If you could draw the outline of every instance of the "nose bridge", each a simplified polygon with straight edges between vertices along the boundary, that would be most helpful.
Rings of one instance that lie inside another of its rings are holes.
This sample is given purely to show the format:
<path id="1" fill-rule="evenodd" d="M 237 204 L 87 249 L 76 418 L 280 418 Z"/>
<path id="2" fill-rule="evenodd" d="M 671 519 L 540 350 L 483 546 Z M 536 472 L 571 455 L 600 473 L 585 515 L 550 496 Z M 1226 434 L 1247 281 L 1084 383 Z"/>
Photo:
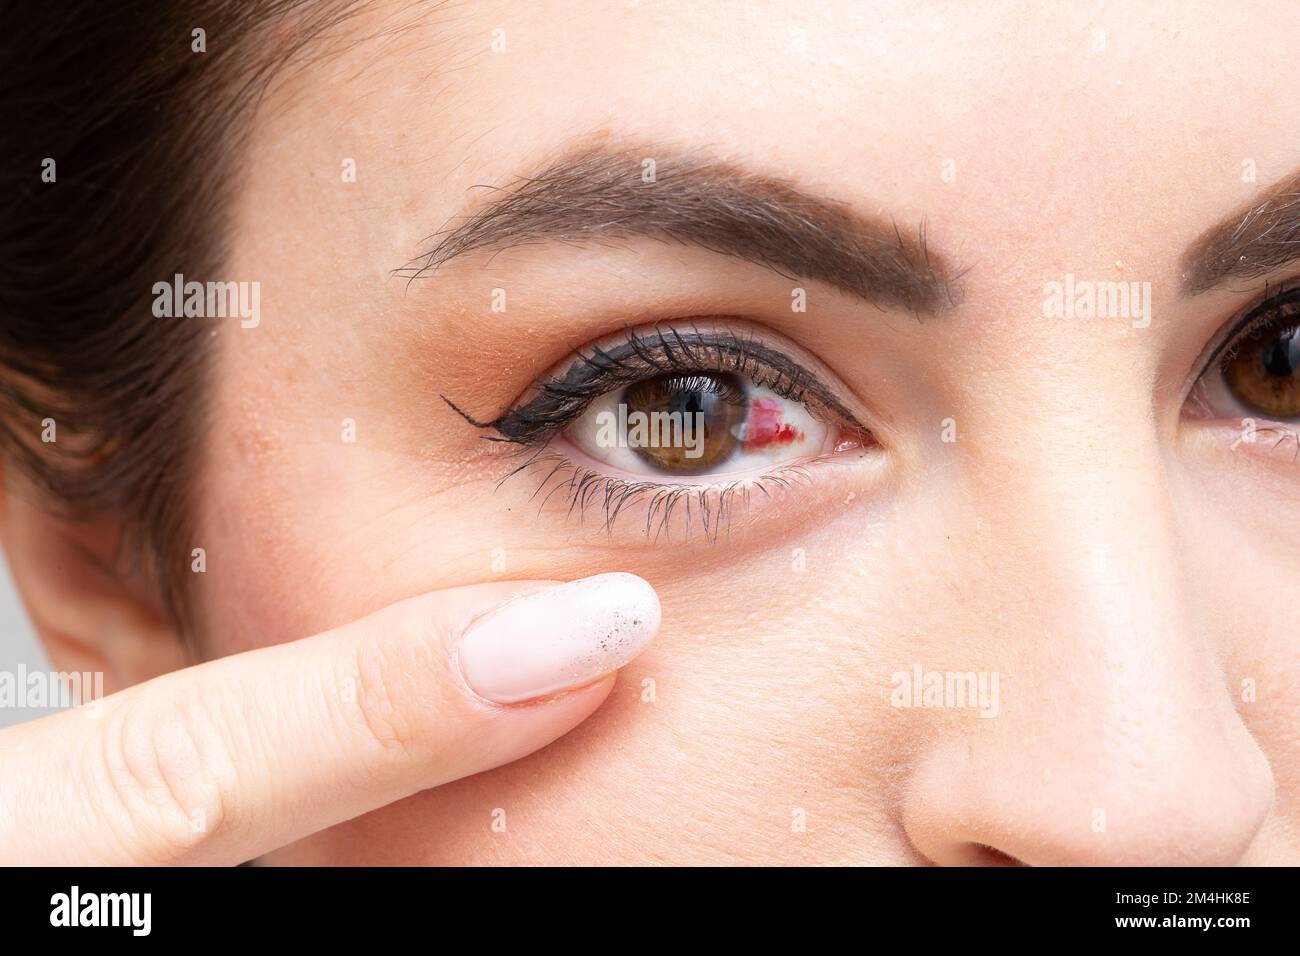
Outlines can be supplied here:
<path id="1" fill-rule="evenodd" d="M 1032 576 L 1033 619 L 1051 650 L 1048 658 L 1069 669 L 1067 674 L 1042 673 L 1043 689 L 1065 705 L 1058 695 L 1086 697 L 1087 707 L 1075 718 L 1104 727 L 1122 722 L 1134 731 L 1138 722 L 1157 724 L 1169 718 L 1171 710 L 1191 706 L 1212 688 L 1212 660 L 1180 558 L 1181 542 L 1168 493 L 1167 478 L 1153 424 L 1091 411 L 1070 414 L 1067 427 L 1053 436 L 1050 448 L 995 465 L 995 473 L 1015 475 L 1010 484 L 974 495 L 992 510 L 985 523 L 1007 561 L 1019 563 L 1010 579 Z M 979 485 L 999 480 L 988 474 L 973 476 Z"/>
<path id="2" fill-rule="evenodd" d="M 1127 416 L 1087 409 L 1054 416 L 1042 411 L 1035 429 L 1045 440 L 1034 450 L 997 443 L 969 473 L 985 526 L 996 536 L 998 548 L 1022 562 L 1019 573 L 1035 575 L 1035 602 L 1049 631 L 1068 627 L 1074 640 L 1119 663 L 1129 656 L 1133 635 L 1145 635 L 1141 648 L 1167 654 L 1170 643 L 1185 644 L 1195 616 L 1181 560 L 1183 543 L 1171 501 L 1165 461 L 1153 422 L 1134 415 L 1130 407 Z"/>
<path id="3" fill-rule="evenodd" d="M 1051 703 L 1024 715 L 1027 720 L 1051 720 L 1068 708 L 1075 729 L 1090 732 L 1099 747 L 1118 747 L 1117 733 L 1133 759 L 1140 758 L 1142 746 L 1185 734 L 1190 714 L 1206 714 L 1211 702 L 1224 699 L 1227 693 L 1198 593 L 1182 556 L 1186 547 L 1171 497 L 1168 466 L 1154 420 L 1136 403 L 1040 412 L 1057 426 L 1050 445 L 1033 454 L 994 451 L 969 477 L 977 486 L 970 500 L 983 503 L 983 523 L 994 551 L 1004 556 L 1001 578 L 1027 588 L 1040 653 L 1025 659 L 1038 688 L 1025 688 L 1026 702 Z M 1036 635 L 1020 634 L 1032 646 Z"/>
<path id="4" fill-rule="evenodd" d="M 985 548 L 1001 555 L 1002 576 L 1021 585 L 1031 579 L 1035 615 L 1046 636 L 1054 634 L 1092 652 L 1089 656 L 1113 678 L 1131 666 L 1162 667 L 1172 665 L 1177 654 L 1207 649 L 1189 647 L 1189 639 L 1198 633 L 1195 601 L 1181 560 L 1184 544 L 1171 500 L 1167 466 L 1155 422 L 1139 402 L 1056 408 L 1040 398 L 1034 416 L 1015 423 L 1016 434 L 1008 437 L 1004 424 L 989 429 L 989 438 L 962 470 L 972 489 L 967 499 L 978 510 Z"/>
<path id="5" fill-rule="evenodd" d="M 1272 784 L 1266 761 L 1235 712 L 1180 553 L 1183 545 L 1169 492 L 1167 467 L 1154 423 L 1132 405 L 1052 409 L 1048 402 L 1014 434 L 982 440 L 960 470 L 970 492 L 962 498 L 978 516 L 982 552 L 993 556 L 973 599 L 993 602 L 980 617 L 999 617 L 1005 627 L 999 710 L 995 719 L 951 724 L 952 733 L 919 759 L 905 816 L 921 850 L 942 861 L 972 862 L 970 847 L 989 847 L 1030 862 L 1229 862 L 1248 844 L 1271 803 Z M 1025 445 L 1033 434 L 1047 436 L 1043 444 Z M 995 614 L 990 607 L 1021 609 L 1015 614 Z"/>

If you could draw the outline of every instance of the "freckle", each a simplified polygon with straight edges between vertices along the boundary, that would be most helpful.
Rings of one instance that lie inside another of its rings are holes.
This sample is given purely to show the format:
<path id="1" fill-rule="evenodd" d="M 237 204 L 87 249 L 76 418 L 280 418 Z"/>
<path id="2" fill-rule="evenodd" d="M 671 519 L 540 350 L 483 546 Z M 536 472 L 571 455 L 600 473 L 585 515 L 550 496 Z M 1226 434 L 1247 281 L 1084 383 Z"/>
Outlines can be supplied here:
<path id="1" fill-rule="evenodd" d="M 249 401 L 240 401 L 240 416 L 245 426 L 236 433 L 235 440 L 238 448 L 244 459 L 255 467 L 265 467 L 273 455 L 278 443 L 274 428 L 268 425 L 263 414 Z"/>

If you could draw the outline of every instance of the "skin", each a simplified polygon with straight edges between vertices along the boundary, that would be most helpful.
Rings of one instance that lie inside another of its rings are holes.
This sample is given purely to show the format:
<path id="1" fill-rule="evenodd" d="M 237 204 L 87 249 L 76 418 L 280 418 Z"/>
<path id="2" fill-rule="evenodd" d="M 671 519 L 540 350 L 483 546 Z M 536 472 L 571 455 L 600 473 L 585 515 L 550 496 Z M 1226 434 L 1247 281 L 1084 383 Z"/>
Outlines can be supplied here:
<path id="1" fill-rule="evenodd" d="M 405 598 L 463 585 L 632 571 L 655 586 L 663 606 L 663 630 L 585 723 L 533 756 L 414 795 L 265 855 L 267 863 L 792 863 L 1275 864 L 1300 862 L 1300 611 L 1290 599 L 1300 547 L 1300 495 L 1291 450 L 1238 442 L 1238 421 L 1191 419 L 1184 404 L 1206 351 L 1231 317 L 1296 267 L 1189 298 L 1180 291 L 1181 257 L 1199 235 L 1297 167 L 1294 44 L 1300 13 L 1287 4 L 1072 5 L 786 4 L 481 4 L 429 9 L 379 3 L 352 19 L 322 57 L 282 75 L 254 120 L 233 204 L 227 277 L 262 282 L 261 325 L 216 322 L 217 365 L 196 535 L 209 564 L 196 585 L 208 658 L 326 632 Z M 647 539 L 636 517 L 606 530 L 529 499 L 538 482 L 522 475 L 496 487 L 512 460 L 440 400 L 490 418 L 579 347 L 632 324 L 721 313 L 805 358 L 877 435 L 879 448 L 809 468 L 808 481 L 733 518 L 731 536 Z M 708 150 L 909 229 L 924 220 L 930 245 L 964 273 L 959 306 L 925 319 L 699 249 L 650 241 L 539 245 L 467 256 L 412 284 L 393 277 L 435 231 L 482 200 L 477 184 L 504 185 L 589 137 Z M 1043 318 L 1044 285 L 1066 277 L 1152 283 L 1152 323 Z M 892 674 L 914 668 L 998 673 L 999 713 L 891 706 Z M 807 313 L 790 311 L 792 286 L 807 288 Z M 506 312 L 491 311 L 494 288 L 507 290 Z"/>

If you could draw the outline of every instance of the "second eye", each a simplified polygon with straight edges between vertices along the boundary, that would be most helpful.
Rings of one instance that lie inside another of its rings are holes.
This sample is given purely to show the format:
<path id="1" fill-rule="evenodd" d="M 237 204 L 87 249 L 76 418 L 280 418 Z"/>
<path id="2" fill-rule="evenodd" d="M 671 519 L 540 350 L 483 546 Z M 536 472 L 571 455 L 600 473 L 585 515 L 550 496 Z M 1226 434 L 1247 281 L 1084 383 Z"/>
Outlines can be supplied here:
<path id="1" fill-rule="evenodd" d="M 828 449 L 834 428 L 812 416 L 806 406 L 730 373 L 703 372 L 655 376 L 599 397 L 565 432 L 565 437 L 594 460 L 634 475 L 665 477 L 686 477 L 732 473 L 822 454 Z"/>

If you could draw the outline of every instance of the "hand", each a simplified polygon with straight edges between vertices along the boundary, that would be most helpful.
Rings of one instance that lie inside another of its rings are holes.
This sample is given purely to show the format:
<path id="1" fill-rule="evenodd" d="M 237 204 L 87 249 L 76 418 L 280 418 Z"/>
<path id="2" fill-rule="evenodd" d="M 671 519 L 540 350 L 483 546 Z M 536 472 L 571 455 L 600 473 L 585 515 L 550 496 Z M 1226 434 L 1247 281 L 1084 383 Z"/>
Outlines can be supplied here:
<path id="1" fill-rule="evenodd" d="M 11 865 L 236 864 L 407 796 L 515 760 L 551 743 L 593 713 L 614 686 L 616 670 L 640 652 L 659 629 L 659 600 L 648 584 L 630 574 L 603 574 L 564 585 L 547 582 L 496 583 L 449 589 L 406 600 L 323 634 L 203 663 L 133 687 L 94 703 L 0 732 L 0 862 Z"/>

